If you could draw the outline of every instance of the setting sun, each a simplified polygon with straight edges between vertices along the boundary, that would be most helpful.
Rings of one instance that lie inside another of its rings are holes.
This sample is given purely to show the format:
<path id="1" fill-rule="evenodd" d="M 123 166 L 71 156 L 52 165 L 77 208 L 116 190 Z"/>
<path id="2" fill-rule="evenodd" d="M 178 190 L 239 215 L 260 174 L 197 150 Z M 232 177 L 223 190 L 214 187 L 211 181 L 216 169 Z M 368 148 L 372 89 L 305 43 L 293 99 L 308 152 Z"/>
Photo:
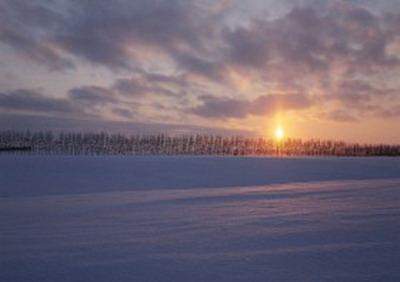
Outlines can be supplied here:
<path id="1" fill-rule="evenodd" d="M 279 127 L 276 128 L 275 133 L 275 139 L 279 141 L 283 139 L 285 134 L 283 128 L 279 126 Z"/>

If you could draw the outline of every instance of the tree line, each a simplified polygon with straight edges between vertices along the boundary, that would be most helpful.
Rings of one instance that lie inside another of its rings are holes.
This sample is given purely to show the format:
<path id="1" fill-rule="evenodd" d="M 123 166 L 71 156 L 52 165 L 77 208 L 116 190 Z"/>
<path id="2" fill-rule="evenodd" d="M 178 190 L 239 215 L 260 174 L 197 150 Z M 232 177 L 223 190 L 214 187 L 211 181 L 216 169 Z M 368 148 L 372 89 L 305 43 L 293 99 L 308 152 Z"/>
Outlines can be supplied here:
<path id="1" fill-rule="evenodd" d="M 55 133 L 51 131 L 42 132 L 0 131 L 0 153 L 31 154 L 82 155 L 193 155 L 270 156 L 400 156 L 400 145 L 347 143 L 341 141 L 323 140 L 313 139 L 304 141 L 300 139 L 290 138 L 278 141 L 272 139 L 257 137 L 202 135 L 201 134 L 172 136 L 166 134 L 144 135 L 134 135 L 112 134 L 106 132 L 94 133 L 67 132 Z"/>

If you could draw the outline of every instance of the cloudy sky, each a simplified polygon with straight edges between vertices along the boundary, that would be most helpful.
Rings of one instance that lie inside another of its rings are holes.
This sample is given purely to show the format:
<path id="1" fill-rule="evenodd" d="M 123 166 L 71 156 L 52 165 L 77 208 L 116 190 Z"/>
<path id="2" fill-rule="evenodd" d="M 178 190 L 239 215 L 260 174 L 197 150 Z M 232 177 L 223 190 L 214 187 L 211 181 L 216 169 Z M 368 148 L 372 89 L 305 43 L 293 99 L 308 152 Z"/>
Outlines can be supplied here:
<path id="1" fill-rule="evenodd" d="M 400 0 L 350 0 L 346 1 L 296 0 L 223 0 L 219 1 L 203 0 L 134 0 L 0 0 L 0 126 L 20 129 L 31 128 L 78 129 L 139 127 L 150 130 L 182 132 L 192 131 L 231 132 L 267 136 L 279 125 L 285 128 L 286 134 L 293 137 L 335 139 L 366 142 L 400 142 Z"/>

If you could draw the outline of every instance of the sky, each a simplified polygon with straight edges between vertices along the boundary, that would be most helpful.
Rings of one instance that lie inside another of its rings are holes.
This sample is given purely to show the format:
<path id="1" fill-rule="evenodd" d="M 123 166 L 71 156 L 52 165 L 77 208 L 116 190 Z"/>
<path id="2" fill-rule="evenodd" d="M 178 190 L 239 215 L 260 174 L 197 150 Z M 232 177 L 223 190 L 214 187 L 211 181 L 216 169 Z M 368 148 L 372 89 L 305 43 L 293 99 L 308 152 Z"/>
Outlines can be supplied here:
<path id="1" fill-rule="evenodd" d="M 288 137 L 308 139 L 313 138 L 331 139 L 367 143 L 400 143 L 400 1 L 396 0 L 331 0 L 251 0 L 247 1 L 233 0 L 165 0 L 0 0 L 0 125 L 2 129 L 33 130 L 100 130 L 142 132 L 235 134 L 270 137 L 278 126 L 282 127 Z"/>

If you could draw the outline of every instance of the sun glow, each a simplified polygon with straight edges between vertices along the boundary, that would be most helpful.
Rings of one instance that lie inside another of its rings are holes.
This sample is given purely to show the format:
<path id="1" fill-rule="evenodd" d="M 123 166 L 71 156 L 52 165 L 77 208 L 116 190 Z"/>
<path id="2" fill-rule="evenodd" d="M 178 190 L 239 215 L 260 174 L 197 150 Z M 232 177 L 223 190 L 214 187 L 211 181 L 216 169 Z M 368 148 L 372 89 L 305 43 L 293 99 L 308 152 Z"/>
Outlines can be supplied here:
<path id="1" fill-rule="evenodd" d="M 280 126 L 278 126 L 275 131 L 274 136 L 275 134 L 275 138 L 277 141 L 281 141 L 284 138 L 285 134 L 283 128 Z"/>

